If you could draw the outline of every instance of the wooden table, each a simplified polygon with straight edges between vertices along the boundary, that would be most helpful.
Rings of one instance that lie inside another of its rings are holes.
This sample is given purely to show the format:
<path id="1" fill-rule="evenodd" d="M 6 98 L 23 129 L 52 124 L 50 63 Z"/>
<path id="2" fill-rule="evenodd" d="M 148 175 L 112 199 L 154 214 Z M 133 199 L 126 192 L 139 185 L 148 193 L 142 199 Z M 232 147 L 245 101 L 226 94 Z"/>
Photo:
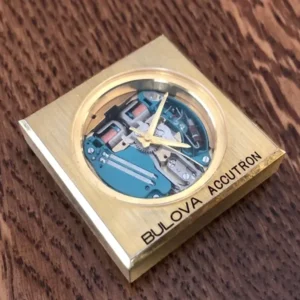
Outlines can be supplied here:
<path id="1" fill-rule="evenodd" d="M 0 126 L 0 299 L 149 299 L 300 299 L 300 154 L 300 4 L 299 0 L 208 0 L 146 1 L 130 0 L 92 1 L 2 0 L 0 4 L 1 47 Z M 180 48 L 199 68 L 209 78 L 232 98 L 235 103 L 286 151 L 288 155 L 278 173 L 203 230 L 134 283 L 128 284 L 112 261 L 77 214 L 48 173 L 26 144 L 17 125 L 18 120 L 31 114 L 121 58 L 152 40 L 163 33 Z"/>

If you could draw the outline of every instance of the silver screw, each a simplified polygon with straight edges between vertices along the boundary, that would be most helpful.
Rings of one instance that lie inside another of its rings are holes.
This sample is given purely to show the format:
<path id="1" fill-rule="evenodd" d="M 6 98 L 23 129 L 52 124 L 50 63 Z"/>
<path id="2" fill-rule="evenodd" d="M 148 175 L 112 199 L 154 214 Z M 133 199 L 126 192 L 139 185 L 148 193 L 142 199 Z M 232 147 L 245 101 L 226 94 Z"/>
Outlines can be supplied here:
<path id="1" fill-rule="evenodd" d="M 107 158 L 110 156 L 105 152 L 103 152 L 103 156 Z"/>
<path id="2" fill-rule="evenodd" d="M 168 164 L 170 168 L 173 168 L 174 167 L 176 163 L 175 160 L 169 160 Z"/>
<path id="3" fill-rule="evenodd" d="M 94 151 L 94 148 L 90 148 L 92 147 L 88 148 L 88 151 L 86 151 L 90 154 L 94 153 L 95 149 Z"/>
<path id="4" fill-rule="evenodd" d="M 182 177 L 186 182 L 190 177 L 190 175 L 188 173 L 184 173 L 182 176 Z"/>
<path id="5" fill-rule="evenodd" d="M 202 160 L 204 163 L 208 163 L 210 159 L 208 156 L 204 156 Z"/>

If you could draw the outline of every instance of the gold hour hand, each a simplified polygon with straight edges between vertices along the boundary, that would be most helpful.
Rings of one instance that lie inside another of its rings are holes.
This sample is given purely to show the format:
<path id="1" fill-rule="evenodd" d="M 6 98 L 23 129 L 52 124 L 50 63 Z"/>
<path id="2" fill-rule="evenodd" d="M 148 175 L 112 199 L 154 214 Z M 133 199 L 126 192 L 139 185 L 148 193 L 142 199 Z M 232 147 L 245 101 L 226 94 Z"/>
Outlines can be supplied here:
<path id="1" fill-rule="evenodd" d="M 192 147 L 188 144 L 179 142 L 178 141 L 170 140 L 163 138 L 155 136 L 149 136 L 148 133 L 145 133 L 141 131 L 136 128 L 132 127 L 130 127 L 130 130 L 135 133 L 139 135 L 138 139 L 142 144 L 144 147 L 148 147 L 149 145 L 147 144 L 154 144 L 158 145 L 174 147 L 183 148 L 188 148 Z"/>
<path id="2" fill-rule="evenodd" d="M 151 123 L 149 127 L 147 132 L 149 136 L 154 136 L 155 131 L 159 121 L 163 108 L 168 97 L 168 92 L 164 94 L 163 98 L 160 103 L 155 114 L 154 115 Z"/>
<path id="3" fill-rule="evenodd" d="M 192 147 L 188 144 L 179 142 L 172 140 L 170 140 L 163 138 L 155 136 L 151 136 L 150 141 L 151 144 L 153 144 L 165 146 L 180 148 L 189 148 Z"/>
<path id="4" fill-rule="evenodd" d="M 145 133 L 141 131 L 134 127 L 130 127 L 129 129 L 133 132 L 141 136 L 144 136 L 145 134 Z"/>
<path id="5" fill-rule="evenodd" d="M 146 141 L 144 137 L 145 137 L 146 134 L 143 132 L 134 127 L 130 127 L 130 130 L 140 136 L 136 138 L 138 139 L 137 140 L 141 143 L 144 148 L 149 147 L 150 145 L 149 141 Z"/>

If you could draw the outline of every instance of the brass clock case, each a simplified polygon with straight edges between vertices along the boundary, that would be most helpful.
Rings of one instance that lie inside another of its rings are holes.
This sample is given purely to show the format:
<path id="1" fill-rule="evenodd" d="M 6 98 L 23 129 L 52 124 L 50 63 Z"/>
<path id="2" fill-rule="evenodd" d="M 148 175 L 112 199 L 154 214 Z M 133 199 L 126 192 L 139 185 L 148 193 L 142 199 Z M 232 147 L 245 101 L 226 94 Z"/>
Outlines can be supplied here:
<path id="1" fill-rule="evenodd" d="M 169 41 L 162 36 L 104 70 L 22 121 L 18 121 L 27 142 L 64 192 L 106 250 L 129 281 L 133 281 L 194 234 L 274 173 L 278 168 L 285 153 L 225 95 L 207 78 Z M 167 197 L 148 199 L 129 197 L 110 188 L 99 179 L 88 164 L 83 152 L 84 137 L 102 120 L 103 114 L 111 105 L 124 101 L 128 94 L 145 88 L 149 88 L 175 95 L 193 111 L 203 122 L 207 131 L 212 151 L 212 161 L 204 174 L 196 183 L 185 190 Z"/>

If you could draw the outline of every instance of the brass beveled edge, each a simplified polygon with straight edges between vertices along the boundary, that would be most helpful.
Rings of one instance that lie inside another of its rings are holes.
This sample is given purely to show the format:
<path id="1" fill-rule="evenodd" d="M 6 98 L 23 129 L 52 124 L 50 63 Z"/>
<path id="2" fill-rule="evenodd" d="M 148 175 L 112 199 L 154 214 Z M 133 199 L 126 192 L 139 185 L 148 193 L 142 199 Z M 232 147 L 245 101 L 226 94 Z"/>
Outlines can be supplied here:
<path id="1" fill-rule="evenodd" d="M 235 191 L 242 187 L 245 183 L 245 181 L 248 181 L 254 177 L 258 174 L 262 172 L 269 166 L 279 160 L 280 160 L 278 166 L 284 157 L 286 153 L 283 149 L 279 148 L 276 144 L 277 149 L 272 153 L 265 157 L 265 159 L 257 165 L 252 168 L 248 173 L 241 177 L 227 188 L 223 190 L 220 194 L 212 198 L 205 202 L 197 209 L 187 217 L 179 223 L 174 226 L 172 230 L 168 231 L 155 241 L 148 247 L 146 251 L 144 249 L 139 252 L 133 257 L 131 259 L 131 269 L 134 269 L 134 267 L 139 265 L 152 254 L 160 248 L 164 247 L 165 245 L 181 231 L 185 229 L 188 226 L 192 226 L 195 220 L 199 218 L 208 211 L 214 207 L 220 202 Z M 175 249 L 179 246 L 184 242 L 179 241 L 178 246 L 168 252 L 169 253 Z M 216 218 L 216 217 L 221 214 L 217 214 L 211 221 Z M 270 173 L 270 177 L 271 176 L 274 172 Z M 201 230 L 205 225 L 200 228 Z M 251 191 L 251 188 L 247 193 Z M 237 199 L 237 201 L 241 199 Z M 183 200 L 179 202 L 183 202 Z"/>
<path id="2" fill-rule="evenodd" d="M 104 223 L 79 190 L 59 164 L 50 152 L 37 135 L 30 126 L 27 121 L 23 119 L 18 121 L 19 124 L 33 142 L 44 157 L 47 161 L 53 168 L 62 182 L 63 182 L 72 195 L 76 200 L 83 211 L 89 216 L 90 220 L 95 226 L 104 239 L 111 249 L 116 255 L 120 261 L 127 270 L 130 270 L 132 266 L 131 264 L 132 260 Z"/>

